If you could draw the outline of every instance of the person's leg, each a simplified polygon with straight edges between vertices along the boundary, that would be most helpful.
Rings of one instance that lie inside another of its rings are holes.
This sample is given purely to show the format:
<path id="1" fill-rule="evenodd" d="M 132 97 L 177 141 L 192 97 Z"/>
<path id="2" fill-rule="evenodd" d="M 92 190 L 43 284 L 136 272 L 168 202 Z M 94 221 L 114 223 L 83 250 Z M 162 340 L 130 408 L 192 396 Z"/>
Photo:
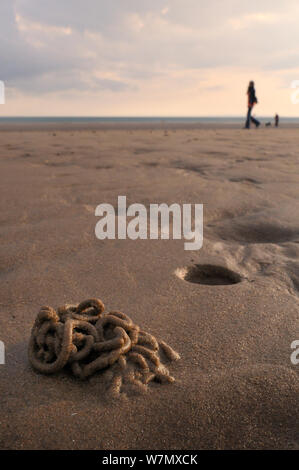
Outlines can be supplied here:
<path id="1" fill-rule="evenodd" d="M 248 107 L 247 117 L 246 119 L 245 128 L 249 129 L 250 128 L 251 112 L 252 108 L 250 107 Z"/>
<path id="2" fill-rule="evenodd" d="M 257 126 L 255 127 L 259 127 L 260 123 L 260 121 L 259 121 L 253 117 L 251 117 L 251 121 Z"/>

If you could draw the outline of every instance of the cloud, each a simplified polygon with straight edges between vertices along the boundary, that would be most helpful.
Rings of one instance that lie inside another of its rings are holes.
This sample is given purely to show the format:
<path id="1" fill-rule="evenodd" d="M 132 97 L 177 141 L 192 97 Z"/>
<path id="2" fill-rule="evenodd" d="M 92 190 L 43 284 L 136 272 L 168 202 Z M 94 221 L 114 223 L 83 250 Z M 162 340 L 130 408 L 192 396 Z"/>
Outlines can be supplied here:
<path id="1" fill-rule="evenodd" d="M 70 71 L 62 71 L 58 74 L 53 72 L 49 72 L 25 78 L 23 77 L 13 79 L 10 83 L 12 89 L 30 93 L 34 95 L 55 93 L 56 94 L 70 92 L 72 95 L 75 90 L 81 92 L 87 91 L 92 93 L 107 90 L 114 92 L 119 92 L 131 89 L 133 89 L 132 86 L 122 81 L 98 77 L 94 74 L 88 75 L 83 74 L 80 70 L 74 70 Z"/>
<path id="2" fill-rule="evenodd" d="M 276 24 L 280 22 L 281 18 L 281 16 L 277 14 L 269 13 L 256 13 L 252 14 L 246 15 L 240 17 L 232 18 L 231 17 L 230 22 L 233 28 L 237 30 L 248 28 L 254 24 Z"/>
<path id="3" fill-rule="evenodd" d="M 286 3 L 279 0 L 252 0 L 246 3 L 235 0 L 211 0 L 207 2 L 196 0 L 134 0 L 103 2 L 96 0 L 53 0 L 49 2 L 40 0 L 0 0 L 0 49 L 1 79 L 5 81 L 7 87 L 24 94 L 42 95 L 56 92 L 87 93 L 94 94 L 103 92 L 121 94 L 146 90 L 151 83 L 153 92 L 158 92 L 160 86 L 168 81 L 169 86 L 181 90 L 182 84 L 191 88 L 199 86 L 199 77 L 211 71 L 218 77 L 219 83 L 207 84 L 207 89 L 222 90 L 220 71 L 229 68 L 276 72 L 282 69 L 291 69 L 297 66 L 299 54 L 299 30 L 297 24 L 299 9 L 298 0 L 290 0 Z"/>

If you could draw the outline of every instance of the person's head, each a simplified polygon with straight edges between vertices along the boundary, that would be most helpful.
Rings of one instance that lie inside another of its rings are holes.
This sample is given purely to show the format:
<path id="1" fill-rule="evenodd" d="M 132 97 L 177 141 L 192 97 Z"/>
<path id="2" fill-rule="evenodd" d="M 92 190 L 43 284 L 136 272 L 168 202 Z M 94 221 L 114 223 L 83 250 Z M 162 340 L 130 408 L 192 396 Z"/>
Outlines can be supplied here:
<path id="1" fill-rule="evenodd" d="M 250 81 L 249 84 L 248 89 L 250 89 L 254 88 L 254 81 Z"/>

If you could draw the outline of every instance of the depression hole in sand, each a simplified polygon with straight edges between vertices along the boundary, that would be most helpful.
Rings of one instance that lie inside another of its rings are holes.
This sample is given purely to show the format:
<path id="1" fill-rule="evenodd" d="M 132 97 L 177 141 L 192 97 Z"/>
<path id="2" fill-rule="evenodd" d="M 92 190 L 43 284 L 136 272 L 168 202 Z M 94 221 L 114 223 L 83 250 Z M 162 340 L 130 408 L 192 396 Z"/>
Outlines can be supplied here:
<path id="1" fill-rule="evenodd" d="M 179 278 L 192 283 L 207 285 L 228 285 L 240 283 L 242 280 L 241 276 L 237 273 L 225 267 L 215 265 L 205 264 L 201 265 L 197 264 L 192 266 L 175 270 L 176 274 Z"/>

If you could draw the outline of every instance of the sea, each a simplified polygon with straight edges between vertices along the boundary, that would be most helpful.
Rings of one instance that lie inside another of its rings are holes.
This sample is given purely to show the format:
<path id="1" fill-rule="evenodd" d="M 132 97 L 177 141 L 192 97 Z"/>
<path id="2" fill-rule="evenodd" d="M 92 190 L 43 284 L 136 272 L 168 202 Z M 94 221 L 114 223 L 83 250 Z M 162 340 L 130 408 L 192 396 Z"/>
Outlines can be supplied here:
<path id="1" fill-rule="evenodd" d="M 103 116 L 99 117 L 93 117 L 79 116 L 73 117 L 69 116 L 57 117 L 53 116 L 47 117 L 10 117 L 0 116 L 0 123 L 46 123 L 109 123 L 153 123 L 186 124 L 234 124 L 244 124 L 245 116 L 221 117 L 216 116 L 214 117 L 166 117 L 136 117 L 107 117 Z M 284 117 L 280 117 L 280 123 L 299 125 L 299 117 Z M 273 122 L 275 117 L 271 116 L 263 116 L 258 118 L 262 123 Z"/>

